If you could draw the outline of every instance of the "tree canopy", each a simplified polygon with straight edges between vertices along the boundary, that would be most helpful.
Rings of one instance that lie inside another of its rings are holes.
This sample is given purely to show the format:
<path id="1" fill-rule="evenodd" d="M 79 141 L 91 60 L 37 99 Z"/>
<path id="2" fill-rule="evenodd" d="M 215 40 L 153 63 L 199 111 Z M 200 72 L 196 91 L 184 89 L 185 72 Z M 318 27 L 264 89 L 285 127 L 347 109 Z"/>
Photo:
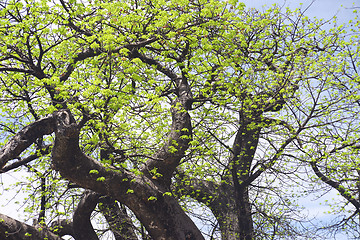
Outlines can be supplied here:
<path id="1" fill-rule="evenodd" d="M 359 21 L 355 14 L 351 25 L 337 27 L 336 19 L 322 20 L 309 18 L 302 9 L 292 11 L 276 6 L 264 11 L 248 9 L 238 1 L 198 0 L 85 0 L 81 1 L 7 0 L 0 2 L 0 45 L 1 131 L 0 168 L 2 174 L 11 171 L 30 175 L 23 183 L 26 196 L 24 217 L 35 220 L 33 226 L 0 213 L 0 237 L 7 239 L 62 239 L 69 234 L 74 240 L 102 239 L 177 239 L 181 240 L 214 239 L 274 239 L 314 237 L 349 227 L 348 234 L 358 238 L 360 205 L 359 130 L 360 99 L 359 90 Z M 338 200 L 328 202 L 339 217 L 332 226 L 318 226 L 304 215 L 298 200 L 312 193 L 319 196 L 331 190 L 339 194 Z"/>

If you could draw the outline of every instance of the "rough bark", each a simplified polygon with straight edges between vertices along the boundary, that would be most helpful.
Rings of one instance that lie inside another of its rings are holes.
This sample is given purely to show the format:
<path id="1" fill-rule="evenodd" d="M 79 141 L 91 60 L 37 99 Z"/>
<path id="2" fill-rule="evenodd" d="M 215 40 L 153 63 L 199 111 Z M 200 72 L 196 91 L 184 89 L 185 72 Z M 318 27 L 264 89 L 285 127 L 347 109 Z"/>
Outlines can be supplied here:
<path id="1" fill-rule="evenodd" d="M 0 239 L 13 240 L 23 240 L 27 239 L 32 240 L 41 240 L 45 239 L 52 240 L 61 240 L 61 238 L 49 230 L 45 228 L 38 228 L 18 221 L 5 215 L 1 214 L 0 215 Z"/>

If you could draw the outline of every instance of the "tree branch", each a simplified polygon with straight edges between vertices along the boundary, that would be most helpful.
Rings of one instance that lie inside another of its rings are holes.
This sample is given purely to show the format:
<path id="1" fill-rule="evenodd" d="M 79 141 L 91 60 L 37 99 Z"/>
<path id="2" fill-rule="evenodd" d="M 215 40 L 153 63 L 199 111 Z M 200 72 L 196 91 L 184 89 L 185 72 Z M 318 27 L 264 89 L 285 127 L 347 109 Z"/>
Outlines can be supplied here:
<path id="1" fill-rule="evenodd" d="M 50 227 L 52 232 L 61 237 L 66 235 L 70 235 L 70 236 L 74 237 L 73 224 L 70 220 L 64 219 L 63 220 L 55 221 L 51 223 L 51 227 Z"/>
<path id="2" fill-rule="evenodd" d="M 167 142 L 163 146 L 154 156 L 145 163 L 145 168 L 141 170 L 147 175 L 151 177 L 150 171 L 156 171 L 155 176 L 158 182 L 162 183 L 169 187 L 170 183 L 171 177 L 176 168 L 179 164 L 189 146 L 189 142 L 191 141 L 192 137 L 192 131 L 191 118 L 186 109 L 186 104 L 187 96 L 180 96 L 172 105 L 171 109 L 172 119 L 172 123 L 171 128 Z M 163 161 L 155 160 L 152 159 L 160 159 Z"/>
<path id="3" fill-rule="evenodd" d="M 98 202 L 100 195 L 94 192 L 89 191 L 85 191 L 85 192 L 80 201 L 76 209 L 75 210 L 73 217 L 73 226 L 74 236 L 76 240 L 97 240 L 99 239 L 91 223 L 91 214 L 94 210 Z"/>
<path id="4" fill-rule="evenodd" d="M 52 153 L 52 162 L 55 169 L 60 171 L 61 175 L 84 188 L 89 189 L 104 195 L 110 196 L 123 203 L 130 208 L 144 225 L 151 236 L 155 239 L 183 239 L 188 235 L 196 237 L 196 239 L 203 239 L 199 230 L 191 220 L 185 213 L 174 197 L 165 194 L 166 189 L 143 175 L 139 176 L 124 169 L 113 169 L 104 166 L 99 162 L 94 160 L 83 153 L 79 146 L 79 128 L 69 110 L 60 110 L 54 113 L 54 117 L 56 122 L 55 141 Z"/>
<path id="5" fill-rule="evenodd" d="M 36 239 L 60 240 L 62 240 L 62 238 L 56 235 L 49 230 L 45 228 L 37 228 L 21 222 L 2 214 L 0 214 L 0 239 L 13 240 Z"/>
<path id="6" fill-rule="evenodd" d="M 40 157 L 50 153 L 50 148 L 49 146 L 42 150 L 40 150 L 41 155 L 40 155 L 37 153 L 31 155 L 25 158 L 18 161 L 12 163 L 3 167 L 0 171 L 0 173 L 4 173 L 19 167 L 24 165 Z"/>
<path id="7" fill-rule="evenodd" d="M 8 142 L 4 146 L 0 151 L 0 169 L 2 169 L 8 161 L 18 157 L 20 153 L 24 151 L 27 148 L 33 143 L 34 143 L 36 139 L 42 137 L 42 136 L 51 134 L 55 129 L 55 125 L 54 118 L 51 116 L 39 120 L 32 123 L 25 127 L 21 130 Z"/>
<path id="8" fill-rule="evenodd" d="M 341 195 L 342 196 L 351 203 L 355 207 L 358 212 L 360 212 L 360 202 L 355 199 L 340 183 L 332 180 L 323 174 L 319 169 L 316 164 L 316 161 L 312 161 L 310 164 L 314 172 L 319 178 L 321 180 L 325 183 L 327 184 L 338 191 Z"/>

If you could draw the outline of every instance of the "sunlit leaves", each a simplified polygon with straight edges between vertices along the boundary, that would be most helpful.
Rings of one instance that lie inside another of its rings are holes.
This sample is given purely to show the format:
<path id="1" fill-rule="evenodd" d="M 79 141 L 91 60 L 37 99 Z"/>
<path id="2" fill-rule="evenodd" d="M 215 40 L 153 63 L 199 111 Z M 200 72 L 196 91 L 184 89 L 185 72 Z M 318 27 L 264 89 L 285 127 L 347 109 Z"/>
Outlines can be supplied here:
<path id="1" fill-rule="evenodd" d="M 172 156 L 179 154 L 182 141 L 190 144 L 179 168 L 189 180 L 205 180 L 212 184 L 228 184 L 228 188 L 236 185 L 232 178 L 239 178 L 240 185 L 255 173 L 262 173 L 261 177 L 246 187 L 252 195 L 253 210 L 261 210 L 254 219 L 263 236 L 280 223 L 275 218 L 287 218 L 295 204 L 283 195 L 287 194 L 276 188 L 279 181 L 291 176 L 302 179 L 308 163 L 315 160 L 326 174 L 342 182 L 348 194 L 355 192 L 358 164 L 357 149 L 350 149 L 359 139 L 359 77 L 357 73 L 359 65 L 358 20 L 353 22 L 352 35 L 344 40 L 344 25 L 327 31 L 322 29 L 325 21 L 308 18 L 299 10 L 282 10 L 275 7 L 263 12 L 253 9 L 245 10 L 244 5 L 236 1 L 189 0 L 173 1 L 158 0 L 150 1 L 108 1 L 89 0 L 50 3 L 46 1 L 31 2 L 11 1 L 0 12 L 0 60 L 1 116 L 14 119 L 12 123 L 4 120 L 2 130 L 7 137 L 27 123 L 50 114 L 61 108 L 68 108 L 81 125 L 80 148 L 84 153 L 96 159 L 111 171 L 127 170 L 137 176 L 143 176 L 144 163 L 166 146 L 165 151 Z M 31 164 L 29 181 L 37 184 L 26 189 L 33 194 L 28 212 L 39 211 L 36 197 L 55 192 L 49 199 L 45 208 L 52 209 L 51 217 L 69 213 L 71 208 L 66 205 L 78 201 L 76 197 L 70 200 L 71 192 L 64 181 L 51 170 L 49 155 Z M 181 135 L 178 139 L 168 139 L 168 134 L 176 124 L 171 117 L 173 113 L 190 113 L 192 128 L 180 128 L 172 133 Z M 158 168 L 149 169 L 150 181 L 163 178 Z M 38 187 L 42 175 L 50 182 L 45 192 L 41 192 Z M 107 181 L 97 170 L 90 170 L 89 174 L 94 175 L 99 183 Z M 207 195 L 202 200 L 208 204 L 217 196 Z M 286 235 L 287 228 L 282 228 L 276 233 Z M 172 196 L 173 192 L 164 192 L 163 196 Z M 154 195 L 146 200 L 158 201 Z M 285 203 L 281 206 L 276 202 L 280 199 Z M 51 143 L 54 139 L 48 138 L 44 142 Z M 241 144 L 242 150 L 234 153 Z M 128 194 L 136 192 L 129 188 Z M 236 137 L 242 141 L 234 143 Z M 290 224 L 285 219 L 282 224 Z"/>

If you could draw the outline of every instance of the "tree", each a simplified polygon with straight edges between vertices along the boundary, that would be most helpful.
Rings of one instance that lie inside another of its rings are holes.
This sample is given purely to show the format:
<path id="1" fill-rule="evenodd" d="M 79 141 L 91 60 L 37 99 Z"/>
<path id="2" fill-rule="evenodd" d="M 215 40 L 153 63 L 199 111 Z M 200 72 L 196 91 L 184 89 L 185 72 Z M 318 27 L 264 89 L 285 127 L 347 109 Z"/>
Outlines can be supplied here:
<path id="1" fill-rule="evenodd" d="M 319 131 L 307 133 L 308 145 L 315 148 L 303 150 L 302 159 L 308 163 L 312 170 L 318 182 L 322 183 L 327 191 L 334 190 L 342 197 L 340 201 L 326 203 L 332 207 L 331 211 L 338 215 L 338 220 L 326 227 L 327 234 L 332 234 L 340 229 L 345 231 L 348 236 L 354 238 L 359 238 L 359 209 L 360 211 L 359 182 L 359 111 L 358 87 L 359 79 L 359 62 L 358 27 L 359 25 L 358 14 L 355 7 L 356 17 L 351 26 L 347 36 L 348 41 L 342 41 L 339 46 L 341 50 L 332 60 L 339 66 L 338 71 L 332 71 L 332 66 L 326 66 L 327 71 L 332 75 L 328 76 L 335 82 L 337 87 L 326 95 L 329 99 L 333 99 L 336 93 L 336 99 L 341 99 L 341 103 L 336 103 L 330 108 L 331 114 L 325 115 L 321 117 L 323 122 L 332 123 L 319 127 Z M 340 94 L 343 98 L 338 98 Z"/>
<path id="2" fill-rule="evenodd" d="M 35 1 L 3 1 L 1 10 L 0 71 L 4 143 L 0 152 L 0 168 L 5 172 L 22 167 L 33 174 L 30 215 L 37 218 L 37 225 L 29 226 L 1 214 L 0 235 L 9 239 L 26 239 L 30 234 L 33 239 L 59 239 L 66 234 L 78 239 L 98 239 L 102 231 L 95 231 L 90 219 L 93 213 L 99 212 L 116 239 L 204 239 L 203 234 L 186 212 L 197 211 L 189 205 L 195 201 L 210 210 L 215 220 L 212 232 L 219 231 L 222 239 L 272 239 L 276 236 L 297 236 L 305 234 L 294 223 L 291 216 L 297 208 L 291 201 L 291 193 L 286 193 L 279 182 L 287 178 L 303 178 L 298 169 L 309 167 L 307 160 L 301 160 L 303 152 L 310 155 L 309 146 L 322 146 L 310 136 L 326 127 L 337 129 L 339 120 L 345 118 L 353 119 L 358 114 L 356 78 L 335 79 L 341 69 L 335 62 L 344 46 L 340 40 L 344 33 L 341 27 L 326 31 L 321 28 L 328 22 L 308 19 L 300 10 L 282 12 L 277 6 L 265 12 L 244 9 L 244 5 L 235 2 L 199 1 L 68 1 L 59 2 Z M 353 87 L 344 90 L 343 85 Z"/>

